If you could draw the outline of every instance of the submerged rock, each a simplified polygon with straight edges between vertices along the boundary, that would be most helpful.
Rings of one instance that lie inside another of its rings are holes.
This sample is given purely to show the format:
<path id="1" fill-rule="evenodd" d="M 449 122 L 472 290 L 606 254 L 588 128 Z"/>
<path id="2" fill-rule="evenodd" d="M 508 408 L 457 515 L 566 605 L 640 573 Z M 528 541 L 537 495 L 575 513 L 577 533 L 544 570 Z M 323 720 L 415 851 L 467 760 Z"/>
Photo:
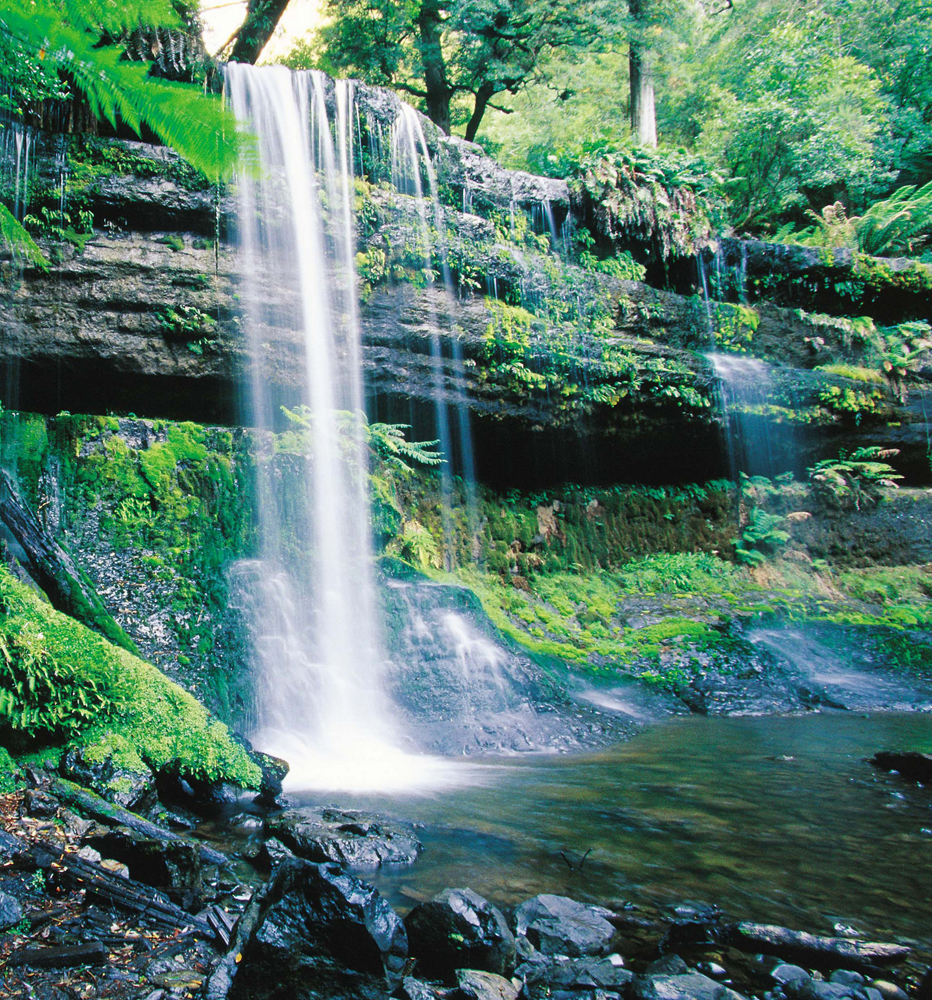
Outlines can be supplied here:
<path id="1" fill-rule="evenodd" d="M 376 889 L 342 871 L 336 864 L 313 864 L 299 859 L 288 859 L 281 865 L 265 893 L 262 913 L 255 931 L 243 950 L 242 967 L 234 982 L 231 997 L 246 1000 L 314 1000 L 318 998 L 353 998 L 357 1000 L 381 1000 L 400 984 L 408 953 L 407 938 L 402 921 Z"/>
<path id="2" fill-rule="evenodd" d="M 612 913 L 603 907 L 584 904 L 562 896 L 541 894 L 523 903 L 515 910 L 516 933 L 527 938 L 538 950 L 547 955 L 565 955 L 572 957 L 606 954 L 615 931 L 606 918 Z"/>
<path id="3" fill-rule="evenodd" d="M 502 913 L 481 896 L 469 889 L 451 889 L 447 888 L 428 902 L 415 907 L 405 920 L 411 954 L 417 961 L 419 971 L 429 978 L 451 979 L 455 971 L 464 968 L 499 974 L 509 972 L 515 962 L 515 940 Z"/>
<path id="4" fill-rule="evenodd" d="M 370 813 L 351 810 L 305 807 L 286 810 L 266 820 L 266 831 L 300 857 L 317 862 L 331 861 L 354 867 L 376 867 L 383 864 L 407 864 L 416 860 L 422 848 L 411 826 Z"/>
<path id="5" fill-rule="evenodd" d="M 914 751 L 900 752 L 881 751 L 870 758 L 870 763 L 886 771 L 895 771 L 908 780 L 924 783 L 932 782 L 932 754 L 923 753 Z"/>

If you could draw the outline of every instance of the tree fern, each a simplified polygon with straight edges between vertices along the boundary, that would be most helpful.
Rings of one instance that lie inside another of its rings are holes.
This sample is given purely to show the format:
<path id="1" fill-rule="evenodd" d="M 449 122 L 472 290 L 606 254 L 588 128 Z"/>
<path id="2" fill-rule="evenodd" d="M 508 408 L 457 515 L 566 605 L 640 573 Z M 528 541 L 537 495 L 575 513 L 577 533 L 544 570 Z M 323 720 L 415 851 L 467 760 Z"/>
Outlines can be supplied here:
<path id="1" fill-rule="evenodd" d="M 932 181 L 920 188 L 910 185 L 901 188 L 888 198 L 873 205 L 857 222 L 857 235 L 860 248 L 863 252 L 876 255 L 895 253 L 912 254 L 932 238 Z"/>

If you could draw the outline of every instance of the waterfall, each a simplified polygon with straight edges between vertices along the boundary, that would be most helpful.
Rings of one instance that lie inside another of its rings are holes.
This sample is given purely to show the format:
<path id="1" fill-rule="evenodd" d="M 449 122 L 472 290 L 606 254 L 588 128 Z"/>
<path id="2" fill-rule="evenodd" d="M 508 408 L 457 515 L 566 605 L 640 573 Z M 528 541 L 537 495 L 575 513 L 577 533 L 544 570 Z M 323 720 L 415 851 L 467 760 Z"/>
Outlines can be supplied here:
<path id="1" fill-rule="evenodd" d="M 474 457 L 468 407 L 463 388 L 465 378 L 462 346 L 455 336 L 449 337 L 447 357 L 439 332 L 441 324 L 448 329 L 453 328 L 454 285 L 448 262 L 445 239 L 445 221 L 436 174 L 418 114 L 411 106 L 402 104 L 392 132 L 392 184 L 400 191 L 412 196 L 416 200 L 421 245 L 423 249 L 425 274 L 433 284 L 432 264 L 435 257 L 439 260 L 443 295 L 442 314 L 434 308 L 431 322 L 431 365 L 437 438 L 446 460 L 441 469 L 445 568 L 451 569 L 454 561 L 452 516 L 454 469 L 458 469 L 462 478 L 469 535 L 474 536 L 478 528 L 478 510 Z M 423 190 L 422 169 L 427 181 L 427 191 Z"/>
<path id="2" fill-rule="evenodd" d="M 778 440 L 778 430 L 768 413 L 772 391 L 771 369 L 760 359 L 730 354 L 715 353 L 707 355 L 718 381 L 718 398 L 723 424 L 730 477 L 737 482 L 740 473 L 765 476 L 772 478 L 791 467 L 784 450 L 789 441 Z"/>
<path id="3" fill-rule="evenodd" d="M 255 150 L 237 178 L 239 246 L 252 373 L 247 410 L 250 423 L 266 433 L 281 425 L 280 404 L 289 406 L 292 436 L 301 446 L 297 468 L 306 468 L 305 478 L 285 475 L 275 461 L 275 444 L 258 460 L 260 558 L 239 568 L 253 592 L 251 622 L 257 664 L 256 745 L 290 762 L 292 788 L 403 788 L 437 776 L 425 758 L 405 756 L 383 684 L 385 662 L 377 622 L 368 502 L 368 476 L 354 260 L 352 83 L 338 80 L 334 85 L 335 122 L 328 116 L 327 80 L 321 73 L 230 64 L 226 69 L 226 89 L 233 111 L 255 134 Z M 293 399 L 273 398 L 263 363 L 263 344 L 272 325 L 292 331 L 297 379 Z"/>

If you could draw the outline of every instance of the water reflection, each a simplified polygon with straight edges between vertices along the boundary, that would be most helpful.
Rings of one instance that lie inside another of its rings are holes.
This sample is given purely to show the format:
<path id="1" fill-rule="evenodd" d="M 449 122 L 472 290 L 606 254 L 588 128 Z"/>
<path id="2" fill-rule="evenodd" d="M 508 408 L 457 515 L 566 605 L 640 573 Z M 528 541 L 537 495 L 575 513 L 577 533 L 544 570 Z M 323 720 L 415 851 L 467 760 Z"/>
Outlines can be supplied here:
<path id="1" fill-rule="evenodd" d="M 416 866 L 397 872 L 380 872 L 374 880 L 396 906 L 407 907 L 447 886 L 468 886 L 505 906 L 539 892 L 554 892 L 594 901 L 667 902 L 688 899 L 720 904 L 729 914 L 826 932 L 838 921 L 884 938 L 899 935 L 920 939 L 927 954 L 932 948 L 925 903 L 932 880 L 932 806 L 932 792 L 876 771 L 863 759 L 881 748 L 932 745 L 932 717 L 926 715 L 861 717 L 836 715 L 788 718 L 680 719 L 653 728 L 630 743 L 597 755 L 526 760 L 516 767 L 495 763 L 495 779 L 481 787 L 464 787 L 424 801 L 341 796 L 341 805 L 376 807 L 426 824 L 420 832 L 427 848 Z"/>

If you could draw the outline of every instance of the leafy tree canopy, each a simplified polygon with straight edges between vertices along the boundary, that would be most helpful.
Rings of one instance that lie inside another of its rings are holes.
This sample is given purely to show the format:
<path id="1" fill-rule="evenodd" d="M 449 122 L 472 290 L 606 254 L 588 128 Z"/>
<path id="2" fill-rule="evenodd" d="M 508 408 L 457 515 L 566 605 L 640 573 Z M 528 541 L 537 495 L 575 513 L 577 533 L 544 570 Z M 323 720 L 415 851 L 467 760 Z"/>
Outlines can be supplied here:
<path id="1" fill-rule="evenodd" d="M 517 94 L 535 79 L 546 55 L 558 50 L 571 57 L 589 47 L 601 46 L 618 33 L 627 11 L 612 0 L 383 0 L 328 0 L 327 10 L 332 19 L 312 38 L 296 46 L 287 62 L 294 66 L 317 66 L 337 75 L 355 75 L 370 83 L 393 87 L 422 102 L 430 118 L 448 133 L 454 125 L 465 124 L 465 138 L 474 139 L 484 116 L 498 94 Z"/>

